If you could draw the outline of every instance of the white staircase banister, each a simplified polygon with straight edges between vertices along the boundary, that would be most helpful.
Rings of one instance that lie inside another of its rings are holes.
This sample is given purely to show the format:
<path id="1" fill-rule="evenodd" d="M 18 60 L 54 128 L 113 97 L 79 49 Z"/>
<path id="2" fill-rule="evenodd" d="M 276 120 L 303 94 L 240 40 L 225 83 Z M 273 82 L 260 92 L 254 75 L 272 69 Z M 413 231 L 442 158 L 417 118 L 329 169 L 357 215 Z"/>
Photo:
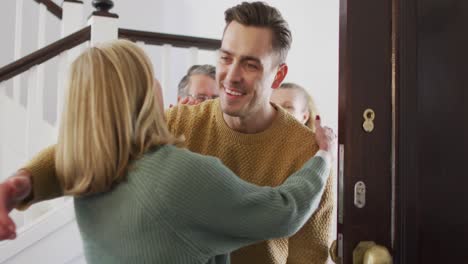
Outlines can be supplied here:
<path id="1" fill-rule="evenodd" d="M 57 93 L 56 116 L 55 129 L 54 133 L 57 137 L 60 123 L 60 117 L 62 112 L 65 94 L 65 83 L 66 77 L 70 63 L 81 53 L 81 46 L 77 46 L 64 52 L 59 55 L 59 69 L 57 77 Z M 62 4 L 62 12 L 63 14 L 61 24 L 61 37 L 64 38 L 77 31 L 83 27 L 84 21 L 83 11 L 84 9 L 82 1 L 70 0 L 64 0 Z"/>
<path id="2" fill-rule="evenodd" d="M 17 0 L 16 2 L 15 19 L 15 24 L 14 47 L 14 60 L 16 60 L 20 59 L 21 55 L 22 39 L 22 35 L 23 13 L 23 1 L 25 0 Z M 21 101 L 20 100 L 20 76 L 16 76 L 13 80 L 13 99 L 17 102 Z"/>

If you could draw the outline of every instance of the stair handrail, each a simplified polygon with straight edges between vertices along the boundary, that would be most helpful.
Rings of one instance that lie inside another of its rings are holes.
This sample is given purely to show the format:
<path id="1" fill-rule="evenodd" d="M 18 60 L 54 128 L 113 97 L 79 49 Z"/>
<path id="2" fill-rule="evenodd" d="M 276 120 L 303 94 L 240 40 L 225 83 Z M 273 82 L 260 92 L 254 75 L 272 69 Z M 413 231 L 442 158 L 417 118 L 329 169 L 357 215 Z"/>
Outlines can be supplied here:
<path id="1" fill-rule="evenodd" d="M 20 74 L 37 65 L 47 61 L 65 51 L 73 48 L 85 42 L 90 40 L 91 25 L 84 28 L 68 36 L 50 44 L 20 59 L 0 68 L 0 83 Z M 119 38 L 124 38 L 133 41 L 140 41 L 150 45 L 160 45 L 169 44 L 175 47 L 191 48 L 192 47 L 204 50 L 218 50 L 221 44 L 221 40 L 217 39 L 204 38 L 181 35 L 169 34 L 145 31 L 127 29 L 119 28 Z"/>
<path id="2" fill-rule="evenodd" d="M 61 20 L 62 18 L 63 11 L 61 7 L 51 0 L 33 0 L 39 4 L 44 4 L 49 12 L 50 12 L 59 19 Z M 79 2 L 81 2 L 80 0 Z"/>
<path id="3" fill-rule="evenodd" d="M 36 51 L 1 68 L 0 69 L 0 83 L 20 74 L 37 65 L 45 62 L 52 58 L 56 57 L 63 52 L 73 48 L 85 42 L 90 40 L 91 32 L 91 26 L 87 26 L 82 29 L 75 32 L 76 33 L 71 34 L 66 37 L 52 43 Z"/>
<path id="4" fill-rule="evenodd" d="M 135 30 L 130 29 L 118 28 L 118 34 L 119 38 L 123 38 L 131 40 L 135 42 L 141 41 L 148 45 L 163 45 L 167 44 L 171 45 L 175 47 L 186 48 L 196 48 L 204 50 L 216 50 L 220 48 L 221 44 L 221 40 L 217 39 L 205 38 L 182 35 L 169 34 L 145 31 Z"/>

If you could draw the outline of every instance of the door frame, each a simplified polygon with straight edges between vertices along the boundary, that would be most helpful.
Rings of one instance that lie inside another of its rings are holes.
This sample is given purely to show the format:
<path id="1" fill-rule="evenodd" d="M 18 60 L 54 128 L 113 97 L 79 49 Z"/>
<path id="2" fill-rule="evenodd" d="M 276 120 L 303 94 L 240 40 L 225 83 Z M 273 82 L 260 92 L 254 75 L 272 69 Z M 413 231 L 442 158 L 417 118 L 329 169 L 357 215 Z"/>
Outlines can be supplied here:
<path id="1" fill-rule="evenodd" d="M 384 246 L 392 252 L 393 240 L 392 233 L 392 210 L 394 203 L 392 187 L 394 177 L 393 164 L 393 133 L 392 129 L 394 108 L 392 102 L 393 81 L 392 74 L 392 42 L 393 26 L 392 21 L 393 11 L 392 0 L 340 0 L 339 70 L 339 114 L 338 197 L 338 254 L 341 258 L 342 263 L 352 263 L 353 250 L 360 241 L 372 241 Z M 366 202 L 364 208 L 358 208 L 354 203 L 354 192 L 355 184 L 360 181 L 364 182 L 366 186 Z M 374 130 L 369 133 L 364 131 L 363 126 L 364 121 L 363 112 L 370 107 L 375 113 Z"/>
<path id="2" fill-rule="evenodd" d="M 417 198 L 418 188 L 417 177 L 413 177 L 419 174 L 418 164 L 419 160 L 417 144 L 418 140 L 418 125 L 416 121 L 418 116 L 417 65 L 417 8 L 416 1 L 410 0 L 394 0 L 395 13 L 394 18 L 395 22 L 395 64 L 397 65 L 395 73 L 395 82 L 397 87 L 395 95 L 396 99 L 396 120 L 395 124 L 396 136 L 395 153 L 396 151 L 395 165 L 397 169 L 395 190 L 396 196 L 395 229 L 396 237 L 394 255 L 395 263 L 418 263 L 417 252 L 418 226 L 420 222 L 418 218 L 417 206 L 418 202 Z"/>

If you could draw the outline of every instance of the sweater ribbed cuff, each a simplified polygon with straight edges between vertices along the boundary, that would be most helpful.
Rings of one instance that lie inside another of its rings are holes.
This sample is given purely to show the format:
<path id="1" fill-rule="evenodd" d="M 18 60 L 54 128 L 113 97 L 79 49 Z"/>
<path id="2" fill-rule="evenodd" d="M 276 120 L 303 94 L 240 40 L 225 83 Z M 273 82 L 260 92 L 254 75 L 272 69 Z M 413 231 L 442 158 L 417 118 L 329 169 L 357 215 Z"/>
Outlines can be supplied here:
<path id="1" fill-rule="evenodd" d="M 322 150 L 320 150 L 314 155 L 323 158 L 326 164 L 326 169 L 330 169 L 332 164 L 332 154 L 330 152 Z"/>
<path id="2" fill-rule="evenodd" d="M 62 195 L 60 186 L 59 186 L 55 171 L 55 146 L 51 146 L 43 150 L 34 157 L 22 168 L 31 174 L 31 179 L 32 189 L 31 194 L 22 201 L 20 203 L 16 208 L 20 210 L 23 210 L 27 208 L 32 204 L 45 200 L 57 197 Z"/>

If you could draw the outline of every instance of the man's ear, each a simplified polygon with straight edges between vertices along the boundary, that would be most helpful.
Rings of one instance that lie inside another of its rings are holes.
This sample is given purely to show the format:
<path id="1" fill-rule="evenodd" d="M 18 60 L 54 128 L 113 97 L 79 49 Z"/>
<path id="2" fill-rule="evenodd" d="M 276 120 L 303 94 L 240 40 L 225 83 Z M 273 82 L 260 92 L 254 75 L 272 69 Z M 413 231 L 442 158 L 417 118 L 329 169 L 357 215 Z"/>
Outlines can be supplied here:
<path id="1" fill-rule="evenodd" d="M 287 64 L 284 63 L 280 65 L 277 72 L 273 83 L 272 86 L 273 89 L 277 89 L 281 84 L 285 78 L 288 72 L 288 68 Z"/>

